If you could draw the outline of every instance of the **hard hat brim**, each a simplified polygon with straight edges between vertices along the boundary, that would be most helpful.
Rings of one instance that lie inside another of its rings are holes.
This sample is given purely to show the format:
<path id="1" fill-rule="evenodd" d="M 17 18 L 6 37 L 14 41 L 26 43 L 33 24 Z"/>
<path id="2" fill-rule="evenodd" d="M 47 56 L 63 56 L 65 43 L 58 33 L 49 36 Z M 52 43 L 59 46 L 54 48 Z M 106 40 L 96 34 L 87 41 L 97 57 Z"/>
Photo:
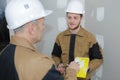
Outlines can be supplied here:
<path id="1" fill-rule="evenodd" d="M 45 14 L 46 13 L 44 17 L 49 15 L 54 12 L 51 10 L 45 10 Z"/>
<path id="2" fill-rule="evenodd" d="M 49 15 L 54 11 L 51 10 L 45 10 L 45 14 L 43 16 L 37 17 L 35 19 L 28 21 L 26 21 L 23 25 L 29 22 L 36 20 L 40 18 L 45 17 Z M 7 28 L 10 29 L 15 29 L 20 27 L 21 25 L 22 27 L 21 23 L 20 25 L 16 25 L 19 27 L 15 27 L 7 25 Z"/>

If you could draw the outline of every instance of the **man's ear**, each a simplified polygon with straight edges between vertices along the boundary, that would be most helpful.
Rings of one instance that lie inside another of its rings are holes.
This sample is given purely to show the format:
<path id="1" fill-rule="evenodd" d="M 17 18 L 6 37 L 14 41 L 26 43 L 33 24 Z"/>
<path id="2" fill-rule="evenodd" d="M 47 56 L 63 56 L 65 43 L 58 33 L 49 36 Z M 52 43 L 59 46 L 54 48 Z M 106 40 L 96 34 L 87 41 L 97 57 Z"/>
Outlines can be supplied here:
<path id="1" fill-rule="evenodd" d="M 28 23 L 28 31 L 30 35 L 33 35 L 35 32 L 35 28 L 34 24 L 30 23 Z"/>

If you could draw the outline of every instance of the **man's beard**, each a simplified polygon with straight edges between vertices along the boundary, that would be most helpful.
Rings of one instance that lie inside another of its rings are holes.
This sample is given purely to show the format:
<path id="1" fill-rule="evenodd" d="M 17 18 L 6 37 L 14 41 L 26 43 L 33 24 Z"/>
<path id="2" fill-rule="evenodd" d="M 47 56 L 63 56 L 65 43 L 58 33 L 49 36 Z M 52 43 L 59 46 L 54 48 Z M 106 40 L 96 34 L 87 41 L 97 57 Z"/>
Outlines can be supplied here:
<path id="1" fill-rule="evenodd" d="M 80 26 L 80 25 L 79 23 L 76 27 L 72 28 L 69 27 L 69 30 L 75 30 L 79 28 Z"/>

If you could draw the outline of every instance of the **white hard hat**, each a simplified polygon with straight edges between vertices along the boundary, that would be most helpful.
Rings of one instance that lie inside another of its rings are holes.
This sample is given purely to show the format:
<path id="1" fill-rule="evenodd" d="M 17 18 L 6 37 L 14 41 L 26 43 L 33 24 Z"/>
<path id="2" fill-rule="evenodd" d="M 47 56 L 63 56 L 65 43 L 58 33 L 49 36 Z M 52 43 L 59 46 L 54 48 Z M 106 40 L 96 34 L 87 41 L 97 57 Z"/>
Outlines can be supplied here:
<path id="1" fill-rule="evenodd" d="M 71 0 L 68 4 L 66 8 L 66 12 L 75 13 L 80 14 L 84 14 L 85 12 L 83 4 L 79 1 L 81 0 Z"/>
<path id="2" fill-rule="evenodd" d="M 39 0 L 11 0 L 7 5 L 5 11 L 5 15 L 8 25 L 7 24 L 8 29 L 15 29 L 31 21 L 44 17 L 50 14 L 51 13 L 53 12 L 50 10 L 45 10 L 43 6 Z"/>

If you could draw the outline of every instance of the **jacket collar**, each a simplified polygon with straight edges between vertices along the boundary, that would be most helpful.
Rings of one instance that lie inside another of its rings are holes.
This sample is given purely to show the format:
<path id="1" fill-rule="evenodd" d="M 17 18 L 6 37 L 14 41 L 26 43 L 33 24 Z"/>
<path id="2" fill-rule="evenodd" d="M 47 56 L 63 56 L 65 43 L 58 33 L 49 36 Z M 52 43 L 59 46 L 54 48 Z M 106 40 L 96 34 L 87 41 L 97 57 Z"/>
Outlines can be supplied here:
<path id="1" fill-rule="evenodd" d="M 35 50 L 35 49 L 34 45 L 29 42 L 29 41 L 25 39 L 20 37 L 12 36 L 10 42 L 12 44 L 24 47 L 29 48 L 33 50 Z"/>
<path id="2" fill-rule="evenodd" d="M 80 26 L 80 28 L 76 35 L 81 37 L 85 36 L 84 31 L 85 29 Z M 72 34 L 68 28 L 64 33 L 65 36 L 68 36 Z"/>

